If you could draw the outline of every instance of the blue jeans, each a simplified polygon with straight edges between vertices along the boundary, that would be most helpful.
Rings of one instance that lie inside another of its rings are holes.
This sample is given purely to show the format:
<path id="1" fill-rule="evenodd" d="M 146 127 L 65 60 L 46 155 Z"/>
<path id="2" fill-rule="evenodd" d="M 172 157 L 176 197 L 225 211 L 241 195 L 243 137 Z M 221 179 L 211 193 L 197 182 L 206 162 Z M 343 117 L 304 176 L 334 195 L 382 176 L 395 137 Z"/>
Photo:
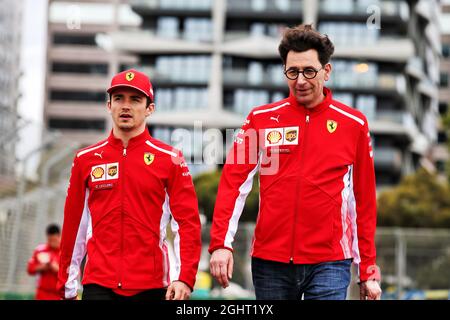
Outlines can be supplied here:
<path id="1" fill-rule="evenodd" d="M 257 300 L 301 300 L 303 295 L 304 300 L 345 300 L 351 277 L 351 267 L 352 259 L 341 260 L 316 264 L 303 264 L 283 263 L 256 258 L 252 258 L 252 274 L 256 297 Z"/>

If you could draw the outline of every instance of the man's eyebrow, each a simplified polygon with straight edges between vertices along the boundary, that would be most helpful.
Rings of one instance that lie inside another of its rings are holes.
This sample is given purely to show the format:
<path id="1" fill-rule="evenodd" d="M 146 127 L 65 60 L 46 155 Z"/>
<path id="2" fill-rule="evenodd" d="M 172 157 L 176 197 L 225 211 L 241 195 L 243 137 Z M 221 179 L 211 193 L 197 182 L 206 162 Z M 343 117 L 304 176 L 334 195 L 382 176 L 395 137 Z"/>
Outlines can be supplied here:
<path id="1" fill-rule="evenodd" d="M 307 69 L 309 68 L 316 69 L 316 67 L 312 65 L 309 65 L 305 66 L 302 68 L 296 66 L 292 66 L 286 69 L 288 70 L 292 69 L 301 70 Z"/>

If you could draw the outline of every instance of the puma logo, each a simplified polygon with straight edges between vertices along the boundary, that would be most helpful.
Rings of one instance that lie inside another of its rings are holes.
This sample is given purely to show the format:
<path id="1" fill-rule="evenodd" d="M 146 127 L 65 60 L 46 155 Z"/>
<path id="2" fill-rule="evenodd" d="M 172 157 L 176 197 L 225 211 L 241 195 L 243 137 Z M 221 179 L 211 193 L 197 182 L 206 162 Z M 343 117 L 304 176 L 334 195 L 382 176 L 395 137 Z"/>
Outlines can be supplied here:
<path id="1" fill-rule="evenodd" d="M 270 117 L 270 119 L 276 121 L 278 124 L 279 122 L 279 116 L 281 115 L 276 116 L 278 117 Z"/>
<path id="2" fill-rule="evenodd" d="M 94 155 L 100 157 L 102 160 L 102 155 L 103 151 L 100 152 L 102 153 L 94 153 Z"/>

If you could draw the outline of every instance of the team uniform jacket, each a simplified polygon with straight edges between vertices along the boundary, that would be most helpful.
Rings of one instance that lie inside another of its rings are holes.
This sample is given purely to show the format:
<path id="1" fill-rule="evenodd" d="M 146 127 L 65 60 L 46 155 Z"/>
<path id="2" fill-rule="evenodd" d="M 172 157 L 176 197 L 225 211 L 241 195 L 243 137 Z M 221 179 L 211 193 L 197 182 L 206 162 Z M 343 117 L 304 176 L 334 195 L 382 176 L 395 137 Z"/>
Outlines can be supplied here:
<path id="1" fill-rule="evenodd" d="M 74 159 L 65 207 L 61 249 L 61 258 L 58 285 L 60 295 L 65 298 L 74 298 L 77 293 L 81 262 L 87 253 L 82 284 L 91 283 L 114 289 L 127 290 L 143 290 L 166 287 L 170 284 L 168 250 L 166 239 L 166 227 L 170 221 L 174 236 L 175 278 L 170 280 L 181 280 L 193 289 L 201 251 L 200 223 L 197 200 L 191 177 L 186 164 L 180 152 L 155 139 L 145 130 L 142 134 L 131 139 L 125 150 L 121 141 L 110 134 L 109 138 L 78 152 Z"/>
<path id="2" fill-rule="evenodd" d="M 53 249 L 47 244 L 41 244 L 35 248 L 32 256 L 28 262 L 27 268 L 27 272 L 31 275 L 37 275 L 37 283 L 36 300 L 59 300 L 59 297 L 56 286 L 57 284 L 57 273 L 50 270 L 42 271 L 37 271 L 36 268 L 41 264 L 55 263 L 59 263 L 60 253 L 60 249 Z"/>
<path id="3" fill-rule="evenodd" d="M 298 104 L 292 95 L 285 99 L 274 103 L 254 108 L 236 137 L 234 145 L 227 157 L 219 186 L 211 232 L 210 252 L 220 248 L 232 249 L 232 244 L 247 195 L 251 190 L 253 177 L 259 170 L 260 196 L 260 205 L 251 252 L 252 257 L 287 263 L 310 264 L 353 258 L 354 263 L 359 264 L 360 280 L 379 279 L 380 275 L 375 263 L 376 253 L 374 238 L 376 223 L 376 189 L 372 149 L 367 120 L 361 112 L 332 99 L 332 92 L 324 87 L 325 100 L 310 110 Z"/>

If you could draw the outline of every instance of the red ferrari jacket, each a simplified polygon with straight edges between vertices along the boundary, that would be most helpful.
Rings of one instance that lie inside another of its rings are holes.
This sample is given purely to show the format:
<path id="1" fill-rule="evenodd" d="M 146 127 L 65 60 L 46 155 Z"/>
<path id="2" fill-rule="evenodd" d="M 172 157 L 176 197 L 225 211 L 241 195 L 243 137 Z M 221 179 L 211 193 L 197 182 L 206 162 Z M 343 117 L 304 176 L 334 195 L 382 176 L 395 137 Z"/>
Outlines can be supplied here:
<path id="1" fill-rule="evenodd" d="M 145 130 L 142 134 L 131 139 L 125 150 L 121 140 L 115 138 L 111 132 L 108 139 L 80 151 L 75 156 L 65 205 L 64 220 L 62 235 L 60 270 L 58 278 L 58 286 L 61 296 L 65 298 L 74 298 L 77 293 L 81 262 L 87 253 L 82 284 L 94 283 L 111 289 L 129 290 L 141 290 L 166 287 L 170 284 L 168 250 L 166 239 L 166 227 L 170 221 L 174 236 L 175 276 L 174 280 L 180 280 L 193 288 L 199 261 L 201 248 L 200 222 L 196 195 L 188 168 L 180 152 L 155 139 Z"/>
<path id="2" fill-rule="evenodd" d="M 35 248 L 32 256 L 28 262 L 27 269 L 28 274 L 33 275 L 37 275 L 37 283 L 36 300 L 59 300 L 59 295 L 56 287 L 57 283 L 57 272 L 51 270 L 41 271 L 36 270 L 37 267 L 42 264 L 59 263 L 60 255 L 60 249 L 53 249 L 46 244 L 41 244 Z"/>
<path id="3" fill-rule="evenodd" d="M 376 189 L 372 149 L 367 120 L 361 112 L 332 99 L 331 90 L 324 88 L 326 99 L 311 110 L 299 105 L 293 95 L 280 101 L 253 109 L 236 137 L 234 145 L 228 156 L 222 172 L 213 218 L 211 233 L 210 253 L 219 248 L 231 248 L 246 198 L 251 190 L 253 177 L 259 170 L 260 196 L 260 206 L 252 246 L 251 255 L 258 258 L 288 263 L 311 264 L 352 258 L 359 267 L 361 282 L 370 279 L 379 279 L 380 275 L 375 263 L 376 255 L 374 240 L 376 225 Z"/>

